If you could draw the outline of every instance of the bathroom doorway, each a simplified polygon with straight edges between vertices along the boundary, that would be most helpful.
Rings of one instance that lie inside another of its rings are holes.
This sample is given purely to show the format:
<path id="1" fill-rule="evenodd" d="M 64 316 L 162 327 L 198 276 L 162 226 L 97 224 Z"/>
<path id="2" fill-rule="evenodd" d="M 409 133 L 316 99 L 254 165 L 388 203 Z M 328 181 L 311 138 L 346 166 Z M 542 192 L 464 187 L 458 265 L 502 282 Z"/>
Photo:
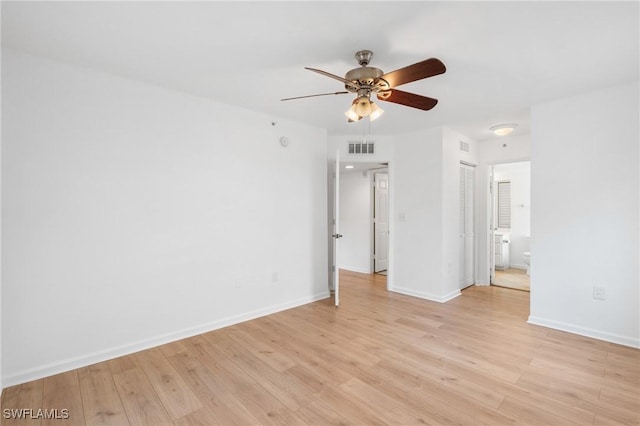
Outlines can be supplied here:
<path id="1" fill-rule="evenodd" d="M 490 232 L 491 244 L 491 284 L 498 286 L 530 291 L 530 258 L 530 161 L 490 165 L 489 176 L 489 204 L 491 208 Z"/>

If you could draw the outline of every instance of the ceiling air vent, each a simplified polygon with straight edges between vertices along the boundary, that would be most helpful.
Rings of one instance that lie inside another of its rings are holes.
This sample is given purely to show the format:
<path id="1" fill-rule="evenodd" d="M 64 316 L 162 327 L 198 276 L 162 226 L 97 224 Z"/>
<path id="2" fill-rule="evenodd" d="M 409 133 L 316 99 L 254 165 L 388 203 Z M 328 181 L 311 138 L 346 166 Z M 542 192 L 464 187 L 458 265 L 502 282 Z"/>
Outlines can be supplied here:
<path id="1" fill-rule="evenodd" d="M 463 141 L 460 141 L 460 150 L 465 152 L 469 152 L 469 144 Z"/>
<path id="2" fill-rule="evenodd" d="M 370 141 L 371 142 L 348 142 L 348 155 L 371 155 L 375 153 L 374 142 Z"/>

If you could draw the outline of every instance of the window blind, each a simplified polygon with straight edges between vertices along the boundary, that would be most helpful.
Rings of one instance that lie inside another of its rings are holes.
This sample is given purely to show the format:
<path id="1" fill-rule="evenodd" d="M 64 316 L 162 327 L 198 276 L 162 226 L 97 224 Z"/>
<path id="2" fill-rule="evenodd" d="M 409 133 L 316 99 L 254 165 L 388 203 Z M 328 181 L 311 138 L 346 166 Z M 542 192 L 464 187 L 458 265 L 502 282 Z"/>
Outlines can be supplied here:
<path id="1" fill-rule="evenodd" d="M 510 186 L 510 181 L 498 181 L 497 184 L 497 228 L 511 228 L 511 209 Z"/>

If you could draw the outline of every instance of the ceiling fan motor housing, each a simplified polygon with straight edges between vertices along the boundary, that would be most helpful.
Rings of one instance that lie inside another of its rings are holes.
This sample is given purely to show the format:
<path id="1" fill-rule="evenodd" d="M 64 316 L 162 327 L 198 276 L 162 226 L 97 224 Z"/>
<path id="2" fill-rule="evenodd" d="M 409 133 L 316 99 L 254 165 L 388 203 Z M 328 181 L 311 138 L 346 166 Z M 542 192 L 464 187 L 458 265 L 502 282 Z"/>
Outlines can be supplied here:
<path id="1" fill-rule="evenodd" d="M 362 67 L 353 69 L 346 73 L 345 79 L 350 81 L 357 82 L 361 86 L 370 86 L 371 88 L 378 83 L 379 78 L 384 74 L 382 70 L 378 68 L 372 67 L 364 66 Z M 355 92 L 358 90 L 353 87 L 345 84 L 345 88 L 351 92 Z"/>

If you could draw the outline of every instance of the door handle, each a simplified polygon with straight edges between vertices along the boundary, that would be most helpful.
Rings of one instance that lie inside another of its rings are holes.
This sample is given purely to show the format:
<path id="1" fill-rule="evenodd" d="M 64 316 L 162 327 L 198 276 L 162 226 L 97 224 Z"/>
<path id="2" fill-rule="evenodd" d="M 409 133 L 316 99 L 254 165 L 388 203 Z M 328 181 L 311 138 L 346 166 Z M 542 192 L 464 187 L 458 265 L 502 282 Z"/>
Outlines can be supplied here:
<path id="1" fill-rule="evenodd" d="M 341 234 L 333 234 L 332 237 L 337 238 L 335 239 L 341 238 L 344 236 Z"/>

